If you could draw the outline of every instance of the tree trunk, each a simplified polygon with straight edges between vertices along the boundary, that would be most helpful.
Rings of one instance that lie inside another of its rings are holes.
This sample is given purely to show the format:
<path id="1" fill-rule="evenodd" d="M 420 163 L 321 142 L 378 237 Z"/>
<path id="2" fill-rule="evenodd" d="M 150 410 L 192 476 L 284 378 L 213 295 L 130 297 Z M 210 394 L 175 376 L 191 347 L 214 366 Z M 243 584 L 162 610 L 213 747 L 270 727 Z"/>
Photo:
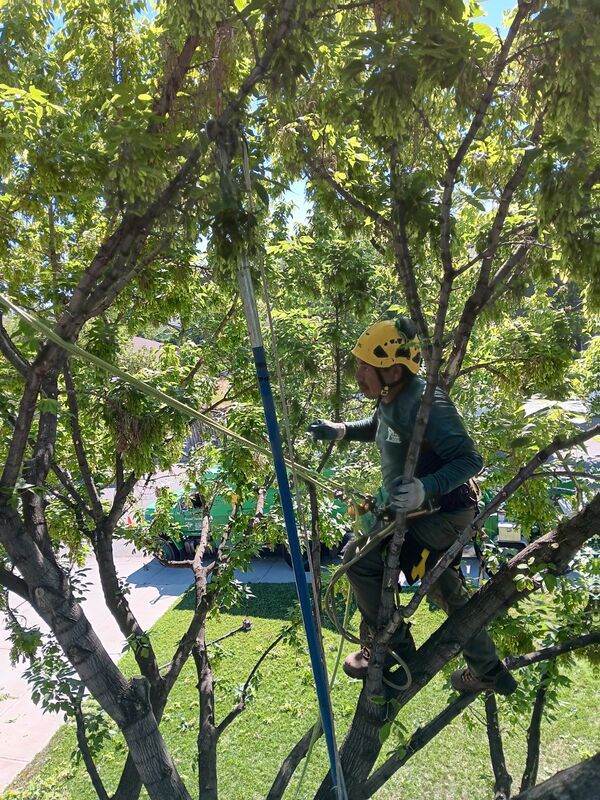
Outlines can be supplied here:
<path id="1" fill-rule="evenodd" d="M 352 798 L 354 793 L 359 793 L 363 784 L 367 779 L 381 749 L 381 743 L 379 737 L 380 730 L 392 712 L 387 704 L 376 704 L 368 701 L 366 689 L 363 687 L 359 697 L 358 704 L 351 728 L 340 750 L 340 759 L 348 796 Z M 333 800 L 333 789 L 329 772 L 316 794 L 314 800 Z"/>
<path id="2" fill-rule="evenodd" d="M 44 557 L 24 528 L 16 511 L 9 508 L 0 508 L 0 538 L 13 562 L 28 585 L 29 597 L 33 607 L 49 626 L 69 660 L 90 692 L 122 731 L 139 774 L 152 800 L 190 800 L 190 796 L 180 778 L 163 740 L 151 707 L 147 680 L 140 679 L 127 680 L 115 665 L 90 625 L 79 604 L 75 602 L 66 575 L 58 566 Z"/>
<path id="3" fill-rule="evenodd" d="M 534 788 L 526 791 L 513 798 L 513 800 L 591 800 L 598 795 L 598 790 L 600 782 L 600 753 L 593 757 L 574 766 L 557 773 L 546 781 Z"/>

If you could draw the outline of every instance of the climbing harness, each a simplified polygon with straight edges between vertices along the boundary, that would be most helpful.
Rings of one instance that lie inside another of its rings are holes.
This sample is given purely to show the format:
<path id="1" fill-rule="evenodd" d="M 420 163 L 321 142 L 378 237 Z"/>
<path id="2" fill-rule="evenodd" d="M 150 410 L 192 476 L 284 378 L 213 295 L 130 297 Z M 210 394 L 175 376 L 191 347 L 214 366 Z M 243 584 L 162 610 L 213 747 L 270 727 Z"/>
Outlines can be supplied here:
<path id="1" fill-rule="evenodd" d="M 355 514 L 355 534 L 358 527 L 358 516 L 367 513 L 372 513 L 383 527 L 379 530 L 366 536 L 364 544 L 357 551 L 352 559 L 344 563 L 336 570 L 326 590 L 324 601 L 326 613 L 341 637 L 360 646 L 368 646 L 369 643 L 354 635 L 340 622 L 336 607 L 335 596 L 335 588 L 340 579 L 361 559 L 392 535 L 396 523 L 393 512 L 388 508 L 377 509 L 376 499 L 368 494 L 364 501 L 359 505 Z M 411 673 L 404 659 L 388 645 L 388 652 L 406 674 L 406 680 L 400 685 L 392 680 L 397 672 L 384 674 L 383 681 L 395 691 L 401 691 L 409 688 L 412 682 Z M 406 578 L 412 583 L 422 576 L 414 571 L 421 566 L 424 570 L 431 552 L 426 548 L 420 548 L 419 552 L 409 553 L 408 558 L 416 564 Z M 430 503 L 426 508 L 418 510 L 407 515 L 407 522 L 425 516 L 438 512 L 439 508 Z M 407 539 L 404 546 L 410 541 Z"/>

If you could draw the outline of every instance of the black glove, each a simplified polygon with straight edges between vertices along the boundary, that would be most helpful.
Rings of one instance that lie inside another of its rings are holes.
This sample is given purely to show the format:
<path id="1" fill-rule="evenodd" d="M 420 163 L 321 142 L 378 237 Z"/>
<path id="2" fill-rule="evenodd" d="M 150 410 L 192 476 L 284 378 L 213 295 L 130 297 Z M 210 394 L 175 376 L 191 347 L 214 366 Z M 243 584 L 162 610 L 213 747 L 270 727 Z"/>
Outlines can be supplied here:
<path id="1" fill-rule="evenodd" d="M 310 424 L 308 431 L 312 436 L 314 441 L 333 441 L 338 440 L 344 437 L 346 431 L 346 427 L 344 423 L 334 422 L 322 419 L 318 419 Z"/>

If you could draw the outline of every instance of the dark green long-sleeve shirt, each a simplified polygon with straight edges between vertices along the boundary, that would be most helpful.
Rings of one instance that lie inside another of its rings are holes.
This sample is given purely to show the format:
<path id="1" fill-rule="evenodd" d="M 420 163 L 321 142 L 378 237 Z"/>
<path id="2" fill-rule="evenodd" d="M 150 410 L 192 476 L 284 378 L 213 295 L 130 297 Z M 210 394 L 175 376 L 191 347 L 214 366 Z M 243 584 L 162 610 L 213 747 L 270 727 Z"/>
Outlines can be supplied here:
<path id="1" fill-rule="evenodd" d="M 426 499 L 438 498 L 448 493 L 478 473 L 483 465 L 483 461 L 467 431 L 461 417 L 446 392 L 438 388 L 435 393 L 415 475 L 422 481 L 426 494 Z M 385 488 L 389 493 L 392 482 L 403 475 L 405 461 L 422 395 L 425 388 L 425 380 L 414 376 L 390 404 L 379 403 L 372 417 L 358 422 L 346 422 L 345 440 L 375 441 L 380 451 L 383 482 Z"/>

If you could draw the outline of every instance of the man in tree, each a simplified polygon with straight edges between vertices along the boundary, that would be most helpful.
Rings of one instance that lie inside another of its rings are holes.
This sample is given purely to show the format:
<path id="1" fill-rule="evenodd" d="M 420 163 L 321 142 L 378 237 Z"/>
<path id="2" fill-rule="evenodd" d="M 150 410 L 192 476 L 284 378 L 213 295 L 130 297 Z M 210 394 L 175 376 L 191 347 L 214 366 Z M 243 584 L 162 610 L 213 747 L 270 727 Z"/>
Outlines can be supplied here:
<path id="1" fill-rule="evenodd" d="M 363 396 L 378 401 L 373 416 L 357 422 L 334 422 L 317 419 L 309 428 L 315 440 L 336 440 L 375 441 L 380 452 L 383 486 L 378 493 L 375 514 L 368 514 L 368 534 L 349 544 L 345 554 L 345 563 L 353 561 L 347 572 L 362 616 L 360 639 L 367 643 L 361 650 L 348 656 L 343 669 L 351 678 L 362 679 L 367 675 L 370 654 L 369 645 L 377 631 L 384 565 L 386 541 L 374 543 L 373 536 L 384 527 L 383 516 L 402 511 L 411 514 L 401 555 L 402 570 L 410 584 L 422 577 L 474 518 L 476 498 L 468 480 L 481 470 L 483 462 L 454 405 L 445 392 L 438 388 L 435 393 L 414 477 L 408 481 L 403 478 L 406 457 L 425 384 L 417 374 L 421 360 L 421 349 L 414 324 L 405 316 L 374 323 L 360 336 L 352 352 L 357 359 L 356 379 Z M 464 653 L 468 666 L 452 674 L 452 686 L 459 691 L 487 689 L 506 695 L 516 691 L 516 681 L 500 661 L 495 646 L 484 629 L 465 646 Z M 456 563 L 445 570 L 429 592 L 429 598 L 449 614 L 466 603 L 469 597 L 460 572 L 460 564 Z M 386 667 L 413 655 L 415 646 L 408 624 L 402 623 L 391 641 Z M 359 551 L 365 554 L 354 562 Z"/>

